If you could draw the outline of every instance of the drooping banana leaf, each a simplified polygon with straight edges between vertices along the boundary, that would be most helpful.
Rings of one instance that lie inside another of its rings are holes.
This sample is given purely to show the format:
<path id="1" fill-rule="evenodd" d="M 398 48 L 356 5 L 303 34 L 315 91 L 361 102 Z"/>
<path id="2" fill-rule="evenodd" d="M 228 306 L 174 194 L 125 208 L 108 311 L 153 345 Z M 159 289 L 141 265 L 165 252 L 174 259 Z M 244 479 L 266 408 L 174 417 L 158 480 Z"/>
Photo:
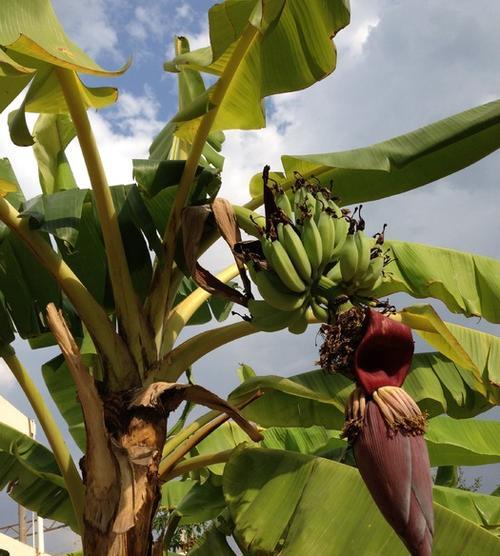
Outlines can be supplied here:
<path id="1" fill-rule="evenodd" d="M 222 99 L 215 99 L 220 105 L 211 131 L 229 129 L 253 129 L 265 126 L 262 98 L 270 95 L 303 89 L 324 78 L 334 70 L 336 62 L 336 51 L 331 39 L 337 32 L 348 24 L 350 17 L 348 3 L 343 0 L 272 0 L 264 2 L 260 0 L 230 0 L 223 3 L 214 5 L 209 12 L 210 41 L 211 47 L 181 54 L 165 65 L 167 70 L 176 71 L 185 66 L 200 71 L 211 73 L 226 79 L 233 76 Z M 192 137 L 203 115 L 213 109 L 214 86 L 195 99 L 193 103 L 179 112 L 172 122 L 179 124 L 176 134 L 184 138 Z"/>
<path id="2" fill-rule="evenodd" d="M 433 490 L 433 497 L 436 502 L 463 517 L 471 521 L 498 536 L 500 532 L 500 498 L 495 496 L 491 496 L 462 489 L 445 487 L 446 486 L 435 486 Z"/>
<path id="3" fill-rule="evenodd" d="M 341 152 L 298 156 L 284 155 L 282 160 L 287 176 L 293 179 L 293 172 L 297 171 L 304 175 L 313 174 L 327 186 L 333 179 L 334 194 L 340 196 L 343 205 L 374 200 L 398 194 L 430 183 L 471 165 L 500 147 L 500 101 L 497 100 L 462 112 L 406 134 L 367 147 Z M 254 198 L 260 196 L 263 192 L 254 189 L 250 192 Z"/>
<path id="4" fill-rule="evenodd" d="M 89 194 L 89 190 L 84 190 L 73 188 L 66 190 L 62 190 L 54 194 L 43 194 L 35 197 L 25 202 L 20 216 L 29 219 L 31 229 L 37 229 L 49 233 L 58 239 L 66 243 L 69 247 L 74 249 L 78 238 L 82 213 L 83 205 Z"/>
<path id="5" fill-rule="evenodd" d="M 186 160 L 190 147 L 189 141 L 174 136 L 177 125 L 169 121 L 155 138 L 150 147 L 149 151 L 151 160 Z M 205 93 L 205 85 L 202 77 L 199 72 L 189 67 L 180 66 L 177 71 L 178 83 L 178 96 L 179 110 L 183 110 L 197 98 Z M 209 133 L 203 149 L 200 164 L 205 167 L 208 163 L 221 172 L 224 162 L 224 157 L 220 153 L 225 136 L 222 132 Z M 185 54 L 190 52 L 189 41 L 184 37 L 175 37 L 175 54 Z"/>
<path id="6" fill-rule="evenodd" d="M 235 554 L 226 541 L 226 536 L 215 527 L 209 529 L 197 542 L 195 546 L 188 552 L 189 556 L 236 556 Z"/>
<path id="7" fill-rule="evenodd" d="M 48 331 L 41 317 L 47 304 L 52 302 L 59 306 L 61 305 L 61 291 L 52 277 L 32 255 L 19 238 L 9 231 L 3 238 L 0 244 L 0 288 L 12 319 L 20 336 L 27 339 Z"/>
<path id="8" fill-rule="evenodd" d="M 438 416 L 429 421 L 426 433 L 426 439 L 432 466 L 453 465 L 480 465 L 492 463 L 500 463 L 500 446 L 498 440 L 500 436 L 500 422 L 475 419 L 463 419 L 457 420 L 444 416 Z"/>
<path id="9" fill-rule="evenodd" d="M 498 392 L 497 401 L 500 396 L 500 338 L 496 336 L 454 324 L 448 323 L 447 326 L 469 355 L 476 365 L 482 372 L 483 378 L 487 380 L 491 388 Z"/>
<path id="10" fill-rule="evenodd" d="M 225 498 L 235 525 L 235 535 L 238 541 L 249 554 L 270 555 L 278 552 L 284 556 L 311 554 L 326 554 L 333 556 L 348 554 L 390 554 L 396 556 L 407 554 L 406 549 L 378 511 L 356 469 L 351 467 L 321 458 L 291 452 L 257 449 L 235 450 L 225 469 L 223 484 Z M 434 507 L 436 518 L 433 554 L 460 554 L 466 556 L 489 553 L 493 554 L 500 550 L 500 540 L 477 525 L 435 502 Z"/>
<path id="11" fill-rule="evenodd" d="M 382 297 L 395 292 L 405 292 L 416 298 L 425 298 L 432 297 L 443 301 L 450 311 L 468 316 L 482 317 L 493 323 L 500 323 L 500 281 L 490 278 L 500 275 L 500 261 L 488 257 L 415 243 L 391 240 L 383 244 L 390 248 L 394 260 L 386 267 L 387 279 L 373 294 L 377 297 Z"/>
<path id="12" fill-rule="evenodd" d="M 353 388 L 353 383 L 341 374 L 328 375 L 319 369 L 286 378 L 273 376 L 258 376 L 249 378 L 229 395 L 233 403 L 260 389 L 266 393 L 243 410 L 246 416 L 263 426 L 304 427 L 320 425 L 330 429 L 341 429 L 344 421 L 343 407 Z M 472 417 L 492 407 L 498 388 L 485 381 L 479 390 L 477 383 L 471 384 L 464 380 L 463 376 L 471 375 L 469 371 L 460 368 L 440 353 L 417 353 L 413 359 L 411 370 L 404 383 L 405 389 L 431 417 L 446 413 L 453 417 L 460 418 Z"/>
<path id="13" fill-rule="evenodd" d="M 402 322 L 413 329 L 430 344 L 449 359 L 474 373 L 479 374 L 479 370 L 476 366 L 467 352 L 451 332 L 449 326 L 443 322 L 435 310 L 431 305 L 417 305 L 406 307 L 399 312 L 398 315 Z"/>
<path id="14" fill-rule="evenodd" d="M 70 499 L 52 452 L 31 438 L 0 422 L 0 491 L 9 486 L 8 492 L 11 498 L 23 506 L 36 512 L 42 517 L 53 519 L 69 525 L 75 530 L 76 521 Z"/>
<path id="15" fill-rule="evenodd" d="M 40 185 L 43 193 L 50 194 L 59 191 L 73 189 L 77 187 L 75 179 L 64 151 L 76 134 L 72 121 L 67 114 L 41 114 L 36 121 L 33 131 L 34 142 L 33 149 L 37 162 Z"/>
<path id="16" fill-rule="evenodd" d="M 11 165 L 9 159 L 5 158 L 0 158 L 0 195 L 3 196 L 9 193 L 15 192 L 19 190 L 19 186 L 18 182 Z"/>
<path id="17" fill-rule="evenodd" d="M 57 66 L 80 72 L 108 77 L 121 74 L 126 70 L 126 66 L 117 71 L 107 71 L 97 64 L 67 37 L 57 18 L 49 0 L 3 0 L 0 4 L 0 44 L 3 54 L 0 60 L 2 67 L 0 74 L 0 113 L 14 99 L 37 73 L 41 71 L 51 75 L 48 82 L 42 87 L 36 86 L 37 90 L 32 92 L 29 99 L 22 108 L 29 111 L 57 113 L 61 108 L 60 100 L 62 93 L 51 68 Z M 102 106 L 114 101 L 117 92 L 110 88 L 101 88 L 93 92 L 82 85 L 83 91 L 89 106 Z"/>
<path id="18" fill-rule="evenodd" d="M 500 390 L 498 386 L 500 379 L 499 365 L 500 361 L 500 338 L 471 328 L 443 322 L 432 307 L 428 305 L 406 307 L 399 314 L 402 322 L 414 328 L 419 335 L 442 354 L 455 363 L 462 379 L 469 386 L 471 390 L 485 397 L 492 403 L 500 403 Z"/>
<path id="19" fill-rule="evenodd" d="M 62 416 L 68 425 L 68 429 L 71 435 L 80 449 L 85 453 L 85 433 L 82 410 L 77 398 L 76 387 L 62 355 L 59 355 L 42 365 L 42 374 L 46 385 L 54 402 Z"/>
<path id="20" fill-rule="evenodd" d="M 181 518 L 178 525 L 185 525 L 206 522 L 214 519 L 226 508 L 226 504 L 224 500 L 220 478 L 210 475 L 209 478 L 202 483 L 193 481 L 193 485 L 175 505 L 169 504 L 170 511 L 174 511 Z M 167 483 L 162 490 L 162 505 L 164 505 L 164 491 L 169 488 Z M 171 481 L 172 485 L 181 481 Z"/>

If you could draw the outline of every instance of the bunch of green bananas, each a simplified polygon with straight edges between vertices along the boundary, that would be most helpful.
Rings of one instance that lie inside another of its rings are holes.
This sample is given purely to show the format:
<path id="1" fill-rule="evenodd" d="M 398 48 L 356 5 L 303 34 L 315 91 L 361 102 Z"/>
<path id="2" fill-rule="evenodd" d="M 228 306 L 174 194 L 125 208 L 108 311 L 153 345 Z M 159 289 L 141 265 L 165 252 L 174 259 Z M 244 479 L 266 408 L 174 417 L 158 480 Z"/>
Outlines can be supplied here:
<path id="1" fill-rule="evenodd" d="M 305 180 L 299 176 L 292 191 L 287 193 L 277 187 L 274 188 L 274 211 L 266 210 L 265 226 L 263 216 L 236 207 L 236 214 L 240 226 L 248 233 L 258 238 L 260 243 L 260 253 L 249 254 L 247 262 L 247 268 L 262 297 L 262 301 L 251 300 L 249 304 L 252 320 L 260 329 L 272 331 L 287 327 L 290 332 L 300 334 L 306 329 L 308 320 L 314 317 L 321 322 L 330 322 L 341 301 L 348 299 L 352 302 L 367 296 L 383 281 L 384 256 L 382 252 L 383 232 L 373 239 L 364 233 L 364 221 L 361 217 L 357 220 L 334 202 L 329 190 Z"/>

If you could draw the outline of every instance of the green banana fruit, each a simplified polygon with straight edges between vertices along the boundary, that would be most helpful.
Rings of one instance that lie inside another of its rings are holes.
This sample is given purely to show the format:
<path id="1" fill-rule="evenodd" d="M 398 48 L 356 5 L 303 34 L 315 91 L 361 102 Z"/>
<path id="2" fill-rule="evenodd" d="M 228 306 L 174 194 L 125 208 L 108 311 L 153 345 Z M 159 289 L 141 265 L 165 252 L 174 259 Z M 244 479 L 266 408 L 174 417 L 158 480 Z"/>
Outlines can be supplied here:
<path id="1" fill-rule="evenodd" d="M 261 232 L 265 227 L 266 222 L 264 216 L 256 212 L 241 206 L 233 205 L 234 210 L 238 225 L 242 229 L 247 233 L 258 238 Z"/>
<path id="2" fill-rule="evenodd" d="M 361 292 L 361 293 L 366 290 L 368 291 L 374 288 L 375 283 L 382 277 L 382 273 L 384 262 L 383 255 L 379 254 L 378 256 L 370 260 L 370 263 L 368 268 L 364 275 L 361 277 L 357 283 L 357 290 Z"/>
<path id="3" fill-rule="evenodd" d="M 345 218 L 341 216 L 341 217 L 334 218 L 335 236 L 335 241 L 333 250 L 330 257 L 334 258 L 337 257 L 341 252 L 346 241 L 348 232 L 349 226 Z"/>
<path id="4" fill-rule="evenodd" d="M 309 217 L 304 219 L 301 235 L 301 239 L 309 259 L 313 273 L 321 266 L 323 250 L 322 244 L 322 240 L 315 221 L 313 217 Z"/>
<path id="5" fill-rule="evenodd" d="M 358 260 L 356 272 L 357 276 L 362 277 L 367 271 L 370 264 L 370 258 L 373 241 L 367 236 L 363 230 L 357 230 L 354 235 L 355 241 L 358 251 Z"/>
<path id="6" fill-rule="evenodd" d="M 307 283 L 311 281 L 312 270 L 310 262 L 306 251 L 301 239 L 290 224 L 285 224 L 282 228 L 283 239 L 280 238 L 280 241 L 284 247 L 300 277 Z"/>
<path id="7" fill-rule="evenodd" d="M 287 288 L 292 291 L 298 293 L 305 292 L 306 286 L 298 274 L 288 254 L 282 244 L 278 241 L 271 241 L 265 237 L 262 241 L 263 251 L 266 258 L 272 268 Z"/>
<path id="8" fill-rule="evenodd" d="M 342 279 L 343 282 L 350 282 L 356 274 L 358 263 L 358 250 L 354 234 L 350 232 L 347 236 L 341 252 L 339 262 Z"/>
<path id="9" fill-rule="evenodd" d="M 383 283 L 383 276 L 379 275 L 373 283 L 369 286 L 365 286 L 361 288 L 356 291 L 356 294 L 363 296 L 373 296 L 374 291 Z"/>
<path id="10" fill-rule="evenodd" d="M 293 209 L 290 200 L 285 192 L 279 191 L 275 198 L 277 206 L 284 212 L 287 217 L 292 219 L 294 215 Z"/>
<path id="11" fill-rule="evenodd" d="M 314 196 L 310 191 L 306 191 L 305 196 L 304 194 L 304 199 L 307 210 L 308 215 L 309 215 L 313 218 L 314 218 L 316 211 L 317 200 Z"/>
<path id="12" fill-rule="evenodd" d="M 259 330 L 267 332 L 274 332 L 286 328 L 292 320 L 296 318 L 300 309 L 291 312 L 278 310 L 264 301 L 258 300 L 250 300 L 248 306 L 251 316 L 251 324 Z"/>
<path id="13" fill-rule="evenodd" d="M 284 287 L 280 279 L 272 272 L 262 269 L 257 269 L 253 263 L 249 263 L 248 267 L 251 278 L 256 285 L 263 298 L 268 304 L 277 309 L 283 311 L 292 311 L 302 306 L 305 300 L 305 294 L 299 295 L 292 294 L 288 291 L 284 291 Z"/>
<path id="14" fill-rule="evenodd" d="M 297 310 L 297 314 L 290 320 L 288 327 L 289 332 L 293 333 L 298 335 L 303 333 L 307 328 L 308 324 L 307 313 L 308 307 L 308 303 L 304 303 L 304 304 L 301 308 Z"/>
<path id="15" fill-rule="evenodd" d="M 322 248 L 322 252 L 321 265 L 324 266 L 331 260 L 332 253 L 334 249 L 335 233 L 335 228 L 332 216 L 323 210 L 318 217 L 317 227 L 321 238 Z"/>
<path id="16" fill-rule="evenodd" d="M 340 283 L 342 280 L 342 275 L 340 269 L 340 265 L 338 262 L 327 272 L 326 277 L 336 284 Z"/>
<path id="17" fill-rule="evenodd" d="M 330 322 L 329 321 L 329 313 L 328 309 L 324 307 L 318 302 L 317 298 L 313 297 L 310 302 L 312 312 L 318 321 L 326 323 Z"/>

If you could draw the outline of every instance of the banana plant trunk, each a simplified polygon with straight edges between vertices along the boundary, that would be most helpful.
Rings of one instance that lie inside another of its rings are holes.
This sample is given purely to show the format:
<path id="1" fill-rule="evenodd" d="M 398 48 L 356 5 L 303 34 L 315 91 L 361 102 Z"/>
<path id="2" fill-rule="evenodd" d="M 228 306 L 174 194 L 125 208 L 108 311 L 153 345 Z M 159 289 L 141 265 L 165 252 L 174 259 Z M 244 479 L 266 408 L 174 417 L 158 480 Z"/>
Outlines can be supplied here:
<path id="1" fill-rule="evenodd" d="M 164 413 L 155 408 L 135 408 L 131 416 L 128 412 L 122 413 L 111 423 L 107 423 L 110 440 L 108 444 L 110 457 L 105 459 L 106 465 L 102 465 L 102 458 L 95 458 L 89 449 L 82 465 L 86 487 L 86 496 L 84 514 L 83 549 L 85 555 L 120 556 L 150 556 L 153 552 L 152 523 L 160 498 L 160 487 L 158 477 L 158 469 L 166 433 L 166 421 Z"/>

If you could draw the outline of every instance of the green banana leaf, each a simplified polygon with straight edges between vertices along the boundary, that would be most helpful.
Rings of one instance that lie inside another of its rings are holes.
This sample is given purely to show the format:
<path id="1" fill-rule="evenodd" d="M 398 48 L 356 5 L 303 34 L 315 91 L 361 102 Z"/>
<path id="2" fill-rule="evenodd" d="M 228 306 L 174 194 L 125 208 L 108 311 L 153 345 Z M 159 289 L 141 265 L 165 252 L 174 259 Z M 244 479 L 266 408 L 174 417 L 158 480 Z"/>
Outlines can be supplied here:
<path id="1" fill-rule="evenodd" d="M 388 554 L 394 556 L 407 554 L 406 549 L 378 511 L 356 469 L 321 458 L 283 451 L 258 449 L 236 450 L 226 466 L 223 479 L 224 496 L 235 524 L 235 537 L 248 553 L 262 556 L 278 553 L 284 556 L 315 554 L 330 556 L 349 554 Z M 437 556 L 456 554 L 463 556 L 474 556 L 478 554 L 494 554 L 500 550 L 500 540 L 474 523 L 435 502 L 436 526 L 433 554 Z"/>
<path id="2" fill-rule="evenodd" d="M 448 323 L 447 326 L 450 331 L 469 355 L 475 364 L 481 371 L 483 377 L 497 394 L 496 401 L 500 403 L 500 394 L 499 390 L 500 378 L 500 338 L 496 336 L 454 324 Z"/>
<path id="3" fill-rule="evenodd" d="M 374 293 L 377 298 L 398 292 L 405 292 L 416 298 L 435 298 L 441 300 L 451 312 L 472 316 L 482 317 L 493 323 L 500 323 L 500 282 L 491 278 L 500 275 L 500 261 L 488 257 L 415 243 L 391 240 L 383 244 L 390 248 L 394 260 L 386 267 L 387 279 Z"/>
<path id="4" fill-rule="evenodd" d="M 35 143 L 26 121 L 26 112 L 50 113 L 55 114 L 69 111 L 59 80 L 52 66 L 42 66 L 36 74 L 29 86 L 20 108 L 15 110 L 9 114 L 8 121 L 10 137 L 14 144 L 21 146 L 29 146 Z M 116 101 L 118 94 L 116 88 L 106 87 L 98 87 L 94 88 L 88 87 L 78 77 L 75 81 L 85 108 L 103 108 Z"/>
<path id="5" fill-rule="evenodd" d="M 17 331 L 22 338 L 28 338 L 42 334 L 48 330 L 40 316 L 44 311 L 47 304 L 52 302 L 59 306 L 61 305 L 61 293 L 58 286 L 51 276 L 34 258 L 31 253 L 21 240 L 10 231 L 6 232 L 0 244 L 0 290 Z"/>
<path id="6" fill-rule="evenodd" d="M 52 71 L 53 65 L 84 73 L 108 77 L 122 74 L 127 69 L 127 65 L 117 71 L 107 71 L 97 64 L 67 37 L 57 18 L 49 0 L 3 0 L 0 4 L 0 45 L 2 49 L 0 77 L 0 113 L 23 90 L 33 78 L 34 89 L 29 94 L 29 99 L 22 105 L 20 122 L 24 121 L 24 110 L 39 112 L 49 112 L 56 113 L 61 110 L 62 92 Z M 110 88 L 88 89 L 82 84 L 86 105 L 96 107 L 106 105 L 116 100 L 116 91 Z M 45 84 L 35 83 L 39 72 L 45 73 L 48 80 Z"/>
<path id="7" fill-rule="evenodd" d="M 42 517 L 56 520 L 66 524 L 76 530 L 76 521 L 70 499 L 52 452 L 36 441 L 5 424 L 0 422 L 0 491 L 7 487 L 9 496 L 19 504 L 38 513 Z"/>
<path id="8" fill-rule="evenodd" d="M 209 479 L 202 483 L 198 482 L 191 488 L 175 507 L 175 514 L 181 517 L 179 525 L 186 525 L 190 524 L 201 523 L 215 519 L 226 507 L 221 485 L 220 477 L 216 481 L 210 475 Z"/>
<path id="9" fill-rule="evenodd" d="M 374 200 L 398 194 L 430 183 L 464 168 L 480 160 L 500 147 L 500 101 L 497 100 L 454 115 L 414 131 L 368 147 L 333 153 L 297 156 L 286 155 L 281 158 L 288 178 L 293 178 L 293 172 L 297 171 L 304 175 L 313 174 L 325 184 L 334 183 L 334 193 L 340 197 L 343 205 Z M 252 197 L 260 197 L 262 190 L 251 189 Z"/>
<path id="10" fill-rule="evenodd" d="M 344 421 L 344 406 L 353 387 L 353 383 L 342 375 L 329 376 L 321 371 L 313 371 L 287 378 L 275 375 L 250 377 L 230 394 L 229 399 L 232 403 L 237 403 L 241 400 L 248 398 L 250 394 L 259 390 L 265 392 L 263 396 L 244 409 L 243 413 L 250 419 L 265 427 L 278 426 L 305 426 L 320 425 L 333 429 L 341 429 Z"/>
<path id="11" fill-rule="evenodd" d="M 19 190 L 19 186 L 18 182 L 11 165 L 9 159 L 5 158 L 0 158 L 0 196 L 3 196 L 8 193 L 16 192 Z"/>
<path id="12" fill-rule="evenodd" d="M 485 397 L 493 404 L 498 404 L 500 400 L 500 391 L 497 386 L 500 381 L 500 341 L 498 337 L 469 328 L 441 321 L 434 309 L 428 305 L 406 307 L 399 313 L 402 322 L 414 328 L 421 337 L 438 350 L 450 360 L 454 362 L 464 382 L 469 386 L 471 390 Z"/>
<path id="13" fill-rule="evenodd" d="M 149 149 L 150 159 L 155 160 L 179 160 L 186 159 L 191 145 L 185 140 L 174 137 L 177 126 L 169 121 L 155 138 Z M 179 111 L 183 110 L 187 107 L 198 97 L 205 93 L 205 85 L 202 77 L 199 72 L 189 67 L 179 67 L 177 74 L 178 80 L 178 93 Z M 209 134 L 203 149 L 200 164 L 204 166 L 211 165 L 219 171 L 223 169 L 224 158 L 220 153 L 225 138 L 223 132 L 215 132 Z M 189 41 L 184 37 L 176 37 L 174 42 L 177 54 L 184 54 L 190 52 Z"/>
<path id="14" fill-rule="evenodd" d="M 62 190 L 54 194 L 43 194 L 26 201 L 20 214 L 21 217 L 29 218 L 30 226 L 33 229 L 37 229 L 49 233 L 58 239 L 64 242 L 71 248 L 75 248 L 78 236 L 84 201 L 89 197 L 89 190 L 84 190 L 73 188 L 66 190 Z"/>
<path id="15" fill-rule="evenodd" d="M 234 75 L 221 102 L 211 131 L 229 129 L 253 129 L 265 126 L 262 98 L 270 95 L 303 89 L 324 78 L 334 70 L 336 62 L 336 52 L 331 39 L 337 32 L 348 24 L 350 19 L 348 3 L 343 0 L 311 0 L 306 3 L 301 0 L 231 0 L 215 5 L 209 11 L 210 40 L 211 47 L 181 54 L 164 66 L 168 71 L 179 71 L 183 66 L 228 78 L 229 74 Z M 184 138 L 192 137 L 203 115 L 213 109 L 212 99 L 214 87 L 210 87 L 171 121 L 180 125 L 175 134 Z M 251 25 L 256 31 L 255 36 L 243 53 L 236 48 Z M 239 53 L 239 59 L 231 59 L 237 68 L 227 65 L 234 51 Z"/>
<path id="16" fill-rule="evenodd" d="M 63 356 L 59 355 L 42 365 L 42 373 L 45 383 L 54 402 L 62 416 L 67 423 L 69 432 L 77 445 L 84 454 L 85 450 L 85 433 L 82 410 L 78 400 L 76 388 L 73 380 Z"/>
<path id="17" fill-rule="evenodd" d="M 472 417 L 487 410 L 492 407 L 498 397 L 497 388 L 487 380 L 483 380 L 483 384 L 480 388 L 475 380 L 472 384 L 468 379 L 470 373 L 466 370 L 460 368 L 440 353 L 418 353 L 413 359 L 412 368 L 404 383 L 405 389 L 431 417 L 445 413 L 456 419 Z"/>
<path id="18" fill-rule="evenodd" d="M 274 376 L 258 376 L 248 379 L 230 394 L 229 398 L 234 404 L 260 389 L 266 393 L 243 410 L 246 417 L 265 427 L 281 426 L 286 427 L 309 427 L 318 424 L 329 429 L 341 429 L 344 422 L 344 405 L 353 388 L 353 383 L 341 374 L 328 375 L 321 370 L 316 370 L 286 378 Z M 492 407 L 491 397 L 495 395 L 496 387 L 486 381 L 479 392 L 476 386 L 464 380 L 463 376 L 468 376 L 471 372 L 460 368 L 441 354 L 432 352 L 415 354 L 411 370 L 404 383 L 404 388 L 431 417 L 446 413 L 455 418 L 463 418 L 472 417 L 487 410 Z"/>
<path id="19" fill-rule="evenodd" d="M 34 142 L 33 149 L 37 162 L 40 185 L 43 193 L 50 194 L 64 190 L 76 189 L 77 185 L 64 151 L 76 134 L 71 118 L 66 114 L 41 114 L 36 121 L 33 131 Z"/>
<path id="20" fill-rule="evenodd" d="M 399 312 L 402 323 L 407 325 L 414 329 L 417 333 L 431 345 L 453 362 L 471 371 L 480 378 L 480 371 L 472 360 L 468 353 L 451 332 L 449 326 L 443 322 L 435 310 L 431 305 L 416 305 L 414 306 L 406 307 Z"/>
<path id="21" fill-rule="evenodd" d="M 189 556 L 236 556 L 235 554 L 228 544 L 224 533 L 223 533 L 214 527 L 208 530 L 197 542 L 193 549 L 188 552 Z"/>
<path id="22" fill-rule="evenodd" d="M 433 493 L 433 498 L 436 502 L 463 517 L 471 521 L 498 536 L 500 532 L 500 499 L 495 496 L 491 496 L 456 488 L 451 488 L 443 486 L 434 486 Z"/>
<path id="23" fill-rule="evenodd" d="M 182 500 L 188 493 L 198 482 L 193 479 L 185 479 L 183 480 L 172 480 L 164 484 L 161 489 L 161 498 L 160 507 L 168 511 L 172 511 L 175 510 Z"/>
<path id="24" fill-rule="evenodd" d="M 432 466 L 455 465 L 480 465 L 492 463 L 500 463 L 500 445 L 498 441 L 500 434 L 500 422 L 474 419 L 463 419 L 457 420 L 444 416 L 438 416 L 429 421 L 426 433 L 426 439 Z"/>

